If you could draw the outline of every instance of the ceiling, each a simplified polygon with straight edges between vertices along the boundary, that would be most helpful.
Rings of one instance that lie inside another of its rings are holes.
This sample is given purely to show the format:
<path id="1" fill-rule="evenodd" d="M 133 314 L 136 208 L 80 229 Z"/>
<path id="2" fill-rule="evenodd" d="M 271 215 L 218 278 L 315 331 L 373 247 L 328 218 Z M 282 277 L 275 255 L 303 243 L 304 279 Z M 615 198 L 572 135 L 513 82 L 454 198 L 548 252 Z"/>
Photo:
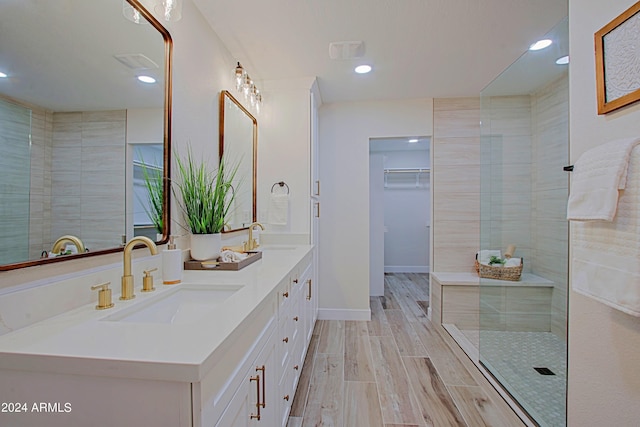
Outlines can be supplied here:
<path id="1" fill-rule="evenodd" d="M 256 81 L 316 76 L 323 102 L 328 103 L 369 100 L 472 96 L 476 95 L 526 50 L 528 46 L 546 33 L 567 15 L 567 0 L 259 0 L 193 0 L 234 57 L 242 63 Z M 329 59 L 329 45 L 332 41 L 364 41 L 365 52 L 361 59 L 335 60 Z M 356 75 L 352 69 L 360 63 L 368 63 L 374 68 L 368 75 Z"/>

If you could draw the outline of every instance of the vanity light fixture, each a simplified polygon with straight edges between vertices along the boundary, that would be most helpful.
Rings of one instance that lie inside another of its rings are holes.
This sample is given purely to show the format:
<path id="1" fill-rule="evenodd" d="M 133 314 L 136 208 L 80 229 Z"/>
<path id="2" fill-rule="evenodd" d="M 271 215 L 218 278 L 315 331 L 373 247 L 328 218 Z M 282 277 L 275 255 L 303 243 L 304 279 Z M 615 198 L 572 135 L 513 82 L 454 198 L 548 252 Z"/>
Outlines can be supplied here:
<path id="1" fill-rule="evenodd" d="M 414 138 L 413 139 L 409 139 L 408 142 L 409 143 L 417 143 L 418 141 L 418 139 Z"/>
<path id="2" fill-rule="evenodd" d="M 2 72 L 0 72 L 0 78 L 7 78 L 8 76 L 6 73 Z"/>
<path id="3" fill-rule="evenodd" d="M 550 46 L 553 42 L 549 39 L 542 39 L 530 45 L 529 50 L 531 51 L 535 51 L 543 49 Z"/>
<path id="4" fill-rule="evenodd" d="M 237 92 L 242 92 L 246 100 L 248 100 L 251 106 L 255 108 L 257 113 L 259 113 L 262 102 L 262 96 L 259 90 L 240 62 L 239 61 L 234 69 L 234 79 Z"/>
<path id="5" fill-rule="evenodd" d="M 156 79 L 151 76 L 145 75 L 136 76 L 138 77 L 136 78 L 141 82 L 148 84 L 156 83 Z"/>
<path id="6" fill-rule="evenodd" d="M 365 65 L 360 65 L 356 67 L 355 67 L 354 71 L 359 74 L 364 74 L 369 73 L 372 69 L 373 68 L 369 65 L 363 64 Z"/>
<path id="7" fill-rule="evenodd" d="M 558 65 L 565 65 L 569 64 L 569 56 L 567 55 L 564 56 L 559 58 L 554 62 Z"/>
<path id="8" fill-rule="evenodd" d="M 168 22 L 174 22 L 180 20 L 182 16 L 182 4 L 183 0 L 137 0 L 147 10 L 156 14 L 161 19 Z M 137 9 L 126 0 L 123 0 L 123 15 L 129 20 L 137 24 L 147 24 L 147 20 L 142 15 L 138 9 Z"/>

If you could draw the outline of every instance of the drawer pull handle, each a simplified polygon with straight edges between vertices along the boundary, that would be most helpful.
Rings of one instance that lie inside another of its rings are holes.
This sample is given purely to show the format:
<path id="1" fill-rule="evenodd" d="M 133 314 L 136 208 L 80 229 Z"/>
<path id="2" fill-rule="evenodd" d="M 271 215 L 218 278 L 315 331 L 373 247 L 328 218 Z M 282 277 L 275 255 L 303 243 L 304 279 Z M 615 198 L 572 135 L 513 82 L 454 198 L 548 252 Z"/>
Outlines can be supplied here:
<path id="1" fill-rule="evenodd" d="M 286 343 L 288 343 L 289 339 L 288 337 L 285 337 L 282 341 Z"/>
<path id="2" fill-rule="evenodd" d="M 256 406 L 257 410 L 257 414 L 253 414 L 253 412 L 250 416 L 250 419 L 253 419 L 260 420 L 261 417 L 260 412 L 261 407 L 260 400 L 260 377 L 261 376 L 257 375 L 254 377 L 250 377 L 250 382 L 256 381 L 256 387 L 257 397 Z"/>
<path id="3" fill-rule="evenodd" d="M 296 316 L 292 319 L 297 322 L 299 319 L 299 318 L 300 317 Z"/>
<path id="4" fill-rule="evenodd" d="M 283 295 L 284 298 L 288 298 L 289 294 L 288 292 L 284 292 Z"/>
<path id="5" fill-rule="evenodd" d="M 299 365 L 296 365 L 292 368 L 295 370 L 299 370 Z"/>
<path id="6" fill-rule="evenodd" d="M 293 283 L 297 284 L 299 281 L 297 278 L 293 280 Z"/>
<path id="7" fill-rule="evenodd" d="M 308 288 L 308 294 L 306 298 L 307 300 L 311 300 L 312 296 L 312 283 L 311 279 L 309 279 L 307 280 Z"/>
<path id="8" fill-rule="evenodd" d="M 258 404 L 263 408 L 267 407 L 266 406 L 266 388 L 265 390 L 266 384 L 266 380 L 265 369 L 266 371 L 265 365 L 260 366 L 262 367 L 256 367 L 256 372 L 258 371 L 262 371 L 262 403 Z"/>
<path id="9" fill-rule="evenodd" d="M 284 400 L 289 401 L 289 395 L 285 395 L 284 398 Z"/>

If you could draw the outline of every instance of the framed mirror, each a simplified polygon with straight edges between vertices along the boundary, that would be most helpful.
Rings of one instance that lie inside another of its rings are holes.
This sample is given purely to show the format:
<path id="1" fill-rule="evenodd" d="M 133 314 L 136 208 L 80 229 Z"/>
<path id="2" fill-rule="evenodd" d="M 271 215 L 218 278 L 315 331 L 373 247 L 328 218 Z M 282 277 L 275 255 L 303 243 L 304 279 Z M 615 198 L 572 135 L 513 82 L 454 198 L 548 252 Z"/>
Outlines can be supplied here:
<path id="1" fill-rule="evenodd" d="M 237 172 L 232 183 L 234 195 L 234 199 L 225 232 L 229 232 L 244 229 L 257 220 L 256 195 L 257 160 L 257 120 L 247 109 L 243 107 L 233 95 L 227 91 L 222 91 L 220 95 L 219 147 L 220 159 L 228 170 L 237 166 Z"/>
<path id="2" fill-rule="evenodd" d="M 0 271 L 121 251 L 123 242 L 136 235 L 151 234 L 157 243 L 164 243 L 169 233 L 169 169 L 170 161 L 172 40 L 167 30 L 136 0 L 30 0 L 0 1 L 0 41 L 0 71 L 7 77 L 0 77 L 0 169 L 3 173 L 0 189 Z M 160 229 L 154 228 L 148 192 L 139 189 L 146 184 L 145 172 L 160 185 Z M 155 83 L 144 83 L 137 79 L 143 75 L 154 78 Z M 137 22 L 130 18 L 133 10 Z"/>

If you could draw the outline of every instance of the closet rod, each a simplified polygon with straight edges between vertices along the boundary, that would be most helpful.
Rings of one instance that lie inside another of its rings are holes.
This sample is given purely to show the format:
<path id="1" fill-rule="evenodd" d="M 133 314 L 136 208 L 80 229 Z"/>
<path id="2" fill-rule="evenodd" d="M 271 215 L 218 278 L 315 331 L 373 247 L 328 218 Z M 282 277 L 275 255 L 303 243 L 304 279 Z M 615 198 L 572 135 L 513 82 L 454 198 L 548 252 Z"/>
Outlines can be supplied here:
<path id="1" fill-rule="evenodd" d="M 383 170 L 386 173 L 426 173 L 430 172 L 430 168 L 387 168 Z"/>

